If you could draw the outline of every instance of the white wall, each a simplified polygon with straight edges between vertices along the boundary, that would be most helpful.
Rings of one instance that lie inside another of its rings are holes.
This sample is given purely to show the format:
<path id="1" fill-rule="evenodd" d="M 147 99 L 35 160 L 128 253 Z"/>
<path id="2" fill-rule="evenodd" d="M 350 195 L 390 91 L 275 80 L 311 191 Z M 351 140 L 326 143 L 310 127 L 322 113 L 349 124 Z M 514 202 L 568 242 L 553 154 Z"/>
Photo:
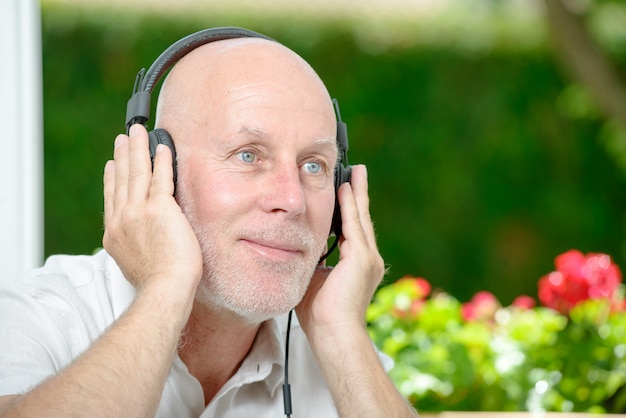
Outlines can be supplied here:
<path id="1" fill-rule="evenodd" d="M 2 159 L 0 163 L 0 284 L 13 281 L 22 270 L 40 265 L 43 257 L 43 195 L 42 176 L 43 168 L 41 68 L 41 44 L 40 9 L 38 0 L 0 0 L 0 52 L 2 59 L 0 65 L 0 153 Z"/>

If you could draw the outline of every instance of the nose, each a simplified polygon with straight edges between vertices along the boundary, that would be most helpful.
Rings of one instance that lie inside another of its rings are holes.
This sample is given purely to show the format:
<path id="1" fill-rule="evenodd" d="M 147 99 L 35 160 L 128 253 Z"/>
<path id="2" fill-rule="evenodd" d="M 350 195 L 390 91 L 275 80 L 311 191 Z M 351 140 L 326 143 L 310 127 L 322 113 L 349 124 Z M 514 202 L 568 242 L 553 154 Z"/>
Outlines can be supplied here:
<path id="1" fill-rule="evenodd" d="M 306 208 L 305 193 L 301 180 L 299 169 L 297 164 L 278 164 L 266 173 L 266 180 L 262 186 L 266 190 L 261 190 L 263 211 L 275 213 L 284 213 L 290 217 L 299 215 L 305 212 Z"/>

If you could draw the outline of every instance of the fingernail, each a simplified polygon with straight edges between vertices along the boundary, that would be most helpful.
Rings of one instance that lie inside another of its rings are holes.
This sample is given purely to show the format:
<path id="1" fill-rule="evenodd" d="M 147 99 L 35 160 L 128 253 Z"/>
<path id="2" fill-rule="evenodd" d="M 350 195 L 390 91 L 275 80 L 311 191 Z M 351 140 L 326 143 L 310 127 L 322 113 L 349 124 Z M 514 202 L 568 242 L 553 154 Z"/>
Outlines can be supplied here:
<path id="1" fill-rule="evenodd" d="M 114 161 L 112 160 L 108 160 L 105 165 L 104 170 L 106 172 L 113 169 L 114 163 Z"/>
<path id="2" fill-rule="evenodd" d="M 134 136 L 138 134 L 139 132 L 139 125 L 135 124 L 134 124 L 130 127 L 129 134 L 130 136 Z"/>
<path id="3" fill-rule="evenodd" d="M 122 145 L 125 139 L 125 136 L 121 135 L 118 135 L 115 139 L 114 143 L 114 147 L 115 149 Z"/>

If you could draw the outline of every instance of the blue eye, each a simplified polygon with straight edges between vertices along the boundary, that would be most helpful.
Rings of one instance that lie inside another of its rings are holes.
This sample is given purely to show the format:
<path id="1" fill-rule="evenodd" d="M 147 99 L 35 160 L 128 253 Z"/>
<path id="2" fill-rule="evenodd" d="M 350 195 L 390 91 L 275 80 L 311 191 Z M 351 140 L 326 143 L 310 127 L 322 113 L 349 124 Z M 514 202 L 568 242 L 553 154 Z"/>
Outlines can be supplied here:
<path id="1" fill-rule="evenodd" d="M 253 152 L 249 151 L 244 151 L 240 153 L 240 156 L 241 160 L 245 162 L 250 163 L 254 162 L 256 160 L 256 156 Z"/>
<path id="2" fill-rule="evenodd" d="M 312 161 L 304 164 L 304 166 L 309 173 L 313 174 L 317 174 L 321 172 L 322 168 L 321 164 L 318 162 Z"/>

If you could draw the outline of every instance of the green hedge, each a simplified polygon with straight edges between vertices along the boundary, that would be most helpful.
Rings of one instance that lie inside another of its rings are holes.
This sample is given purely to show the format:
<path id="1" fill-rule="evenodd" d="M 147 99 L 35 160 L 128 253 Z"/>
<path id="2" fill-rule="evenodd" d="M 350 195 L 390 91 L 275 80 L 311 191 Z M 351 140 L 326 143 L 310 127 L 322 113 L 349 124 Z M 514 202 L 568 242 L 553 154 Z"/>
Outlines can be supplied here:
<path id="1" fill-rule="evenodd" d="M 295 28 L 293 22 L 255 19 L 231 21 L 168 18 L 153 16 L 96 16 L 70 9 L 43 7 L 44 128 L 45 140 L 45 254 L 90 252 L 101 244 L 102 224 L 101 174 L 104 162 L 112 156 L 112 139 L 123 130 L 126 103 L 138 68 L 149 65 L 162 50 L 177 38 L 205 27 L 236 24 L 271 35 L 302 54 L 318 70 L 332 94 L 340 100 L 343 118 L 349 125 L 351 163 L 365 162 L 369 169 L 372 213 L 376 224 L 381 252 L 390 267 L 389 281 L 406 274 L 423 276 L 463 300 L 478 290 L 489 289 L 506 302 L 522 292 L 535 296 L 537 278 L 551 270 L 553 257 L 571 248 L 609 253 L 625 267 L 626 252 L 622 244 L 626 222 L 624 215 L 626 180 L 597 139 L 603 123 L 595 118 L 567 119 L 561 105 L 568 84 L 547 50 L 495 50 L 474 54 L 448 48 L 398 47 L 373 52 L 359 42 L 348 27 L 319 24 Z"/>

